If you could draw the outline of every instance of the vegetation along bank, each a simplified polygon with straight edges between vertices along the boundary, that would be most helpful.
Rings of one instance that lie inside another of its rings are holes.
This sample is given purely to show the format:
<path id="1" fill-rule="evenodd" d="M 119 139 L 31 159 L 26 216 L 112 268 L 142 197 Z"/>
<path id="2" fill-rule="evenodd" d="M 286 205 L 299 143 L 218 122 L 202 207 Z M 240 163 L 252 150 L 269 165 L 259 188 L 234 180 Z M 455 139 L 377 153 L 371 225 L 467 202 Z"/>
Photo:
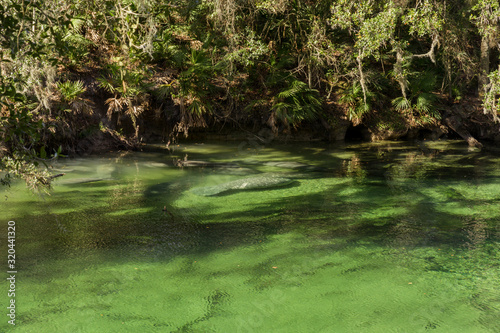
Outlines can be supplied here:
<path id="1" fill-rule="evenodd" d="M 235 138 L 235 133 L 262 133 L 263 128 L 277 138 L 334 141 L 354 136 L 369 140 L 392 139 L 437 139 L 445 136 L 463 138 L 470 146 L 482 147 L 481 141 L 499 141 L 500 137 L 498 122 L 500 85 L 500 5 L 498 0 L 466 0 L 448 1 L 426 0 L 361 1 L 333 0 L 98 0 L 91 1 L 63 0 L 54 1 L 0 0 L 0 153 L 3 184 L 13 177 L 23 177 L 31 187 L 49 186 L 53 176 L 40 165 L 59 154 L 89 153 L 114 149 L 135 149 L 142 142 L 163 140 L 170 143 L 179 136 L 191 136 Z"/>

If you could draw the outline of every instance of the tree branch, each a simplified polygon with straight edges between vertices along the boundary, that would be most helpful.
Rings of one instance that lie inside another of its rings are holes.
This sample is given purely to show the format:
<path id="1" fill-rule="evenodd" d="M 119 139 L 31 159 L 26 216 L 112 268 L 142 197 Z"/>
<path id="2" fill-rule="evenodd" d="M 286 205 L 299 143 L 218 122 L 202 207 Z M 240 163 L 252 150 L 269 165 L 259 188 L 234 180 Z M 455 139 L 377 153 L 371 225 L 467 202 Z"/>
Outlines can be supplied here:
<path id="1" fill-rule="evenodd" d="M 435 55 L 434 50 L 436 46 L 439 46 L 439 42 L 438 35 L 436 34 L 433 39 L 431 46 L 431 48 L 427 53 L 423 54 L 412 55 L 409 57 L 414 58 L 420 58 L 429 57 L 431 61 L 435 64 L 436 63 L 435 59 Z"/>
<path id="2" fill-rule="evenodd" d="M 362 88 L 363 94 L 364 103 L 366 106 L 367 102 L 367 90 L 365 77 L 362 68 L 362 50 L 359 50 L 359 54 L 357 58 L 356 59 L 358 63 L 358 69 L 360 76 L 360 83 Z"/>

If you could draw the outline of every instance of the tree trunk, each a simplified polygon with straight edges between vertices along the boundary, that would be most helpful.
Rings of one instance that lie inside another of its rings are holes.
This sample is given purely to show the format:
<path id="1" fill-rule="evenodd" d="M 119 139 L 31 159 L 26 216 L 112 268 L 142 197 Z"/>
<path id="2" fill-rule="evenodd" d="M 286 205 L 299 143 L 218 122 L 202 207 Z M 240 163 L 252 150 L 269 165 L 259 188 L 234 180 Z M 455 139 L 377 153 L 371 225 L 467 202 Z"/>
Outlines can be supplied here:
<path id="1" fill-rule="evenodd" d="M 480 66 L 479 82 L 478 87 L 478 94 L 481 98 L 485 94 L 487 87 L 488 83 L 489 65 L 490 60 L 489 59 L 490 51 L 489 40 L 489 36 L 483 36 L 481 42 Z"/>
<path id="2" fill-rule="evenodd" d="M 463 121 L 461 118 L 455 115 L 453 115 L 444 119 L 444 124 L 448 126 L 450 128 L 466 141 L 470 147 L 473 147 L 482 148 L 483 145 L 476 139 L 472 136 L 468 130 L 462 125 Z"/>
<path id="3" fill-rule="evenodd" d="M 365 104 L 366 107 L 367 101 L 367 90 L 365 78 L 362 68 L 362 61 L 361 54 L 362 56 L 362 52 L 360 49 L 358 57 L 356 58 L 358 63 L 358 67 L 360 78 L 360 84 L 362 88 L 364 104 Z"/>

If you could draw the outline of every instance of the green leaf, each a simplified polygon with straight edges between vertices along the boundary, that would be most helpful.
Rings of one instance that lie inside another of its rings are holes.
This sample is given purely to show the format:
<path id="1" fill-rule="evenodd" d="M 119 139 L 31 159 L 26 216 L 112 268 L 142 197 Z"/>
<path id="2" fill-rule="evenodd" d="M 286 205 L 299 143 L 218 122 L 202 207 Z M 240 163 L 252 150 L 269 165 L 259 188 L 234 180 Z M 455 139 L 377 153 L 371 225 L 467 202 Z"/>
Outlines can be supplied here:
<path id="1" fill-rule="evenodd" d="M 45 159 L 46 159 L 47 155 L 45 149 L 46 148 L 42 146 L 40 149 L 40 158 Z"/>
<path id="2" fill-rule="evenodd" d="M 398 97 L 393 100 L 392 101 L 393 106 L 399 111 L 401 111 L 411 109 L 411 103 L 408 99 L 401 96 L 402 97 Z"/>

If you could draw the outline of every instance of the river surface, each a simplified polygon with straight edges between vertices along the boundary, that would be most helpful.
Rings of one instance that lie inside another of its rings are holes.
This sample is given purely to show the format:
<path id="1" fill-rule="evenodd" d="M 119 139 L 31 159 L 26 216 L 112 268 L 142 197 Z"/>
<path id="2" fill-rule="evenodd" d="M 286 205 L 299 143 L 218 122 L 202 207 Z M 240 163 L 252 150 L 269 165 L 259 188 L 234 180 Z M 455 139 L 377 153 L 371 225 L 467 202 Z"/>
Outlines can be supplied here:
<path id="1" fill-rule="evenodd" d="M 288 332 L 500 332 L 500 149 L 470 150 L 461 142 L 394 142 L 339 144 L 281 144 L 254 142 L 182 144 L 166 149 L 164 145 L 149 145 L 141 152 L 113 153 L 93 157 L 62 159 L 53 164 L 54 173 L 66 173 L 56 180 L 50 195 L 29 192 L 21 182 L 0 190 L 0 208 L 3 263 L 7 260 L 7 221 L 16 222 L 16 327 L 7 323 L 8 284 L 3 280 L 0 332 Z"/>

